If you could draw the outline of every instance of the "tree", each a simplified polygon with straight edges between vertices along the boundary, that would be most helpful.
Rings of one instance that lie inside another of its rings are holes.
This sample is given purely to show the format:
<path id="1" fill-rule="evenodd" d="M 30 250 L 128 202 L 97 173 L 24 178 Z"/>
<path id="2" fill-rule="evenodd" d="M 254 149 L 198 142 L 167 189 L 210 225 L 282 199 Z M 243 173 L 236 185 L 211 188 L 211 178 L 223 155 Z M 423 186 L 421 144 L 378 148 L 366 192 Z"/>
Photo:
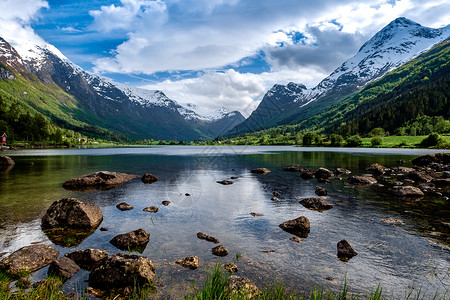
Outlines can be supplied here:
<path id="1" fill-rule="evenodd" d="M 373 137 L 377 136 L 381 136 L 385 134 L 385 130 L 383 128 L 380 127 L 372 129 L 370 133 L 368 134 Z"/>
<path id="2" fill-rule="evenodd" d="M 331 134 L 329 138 L 330 138 L 331 146 L 337 147 L 341 147 L 344 143 L 344 139 L 341 135 L 337 134 Z"/>
<path id="3" fill-rule="evenodd" d="M 421 141 L 420 146 L 425 147 L 430 147 L 437 146 L 442 142 L 442 138 L 436 133 L 432 133 L 429 135 Z"/>
<path id="4" fill-rule="evenodd" d="M 302 142 L 303 140 L 303 145 L 312 145 L 313 143 L 317 143 L 319 140 L 319 136 L 314 132 L 307 132 L 303 135 Z"/>

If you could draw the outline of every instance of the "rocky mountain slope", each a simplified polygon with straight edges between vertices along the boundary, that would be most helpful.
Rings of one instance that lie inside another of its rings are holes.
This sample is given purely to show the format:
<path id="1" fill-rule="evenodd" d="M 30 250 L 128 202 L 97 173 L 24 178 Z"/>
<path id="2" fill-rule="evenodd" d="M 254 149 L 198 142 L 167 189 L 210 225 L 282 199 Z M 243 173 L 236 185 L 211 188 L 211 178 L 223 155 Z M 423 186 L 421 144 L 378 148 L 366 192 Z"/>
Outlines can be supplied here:
<path id="1" fill-rule="evenodd" d="M 235 127 L 229 134 L 236 134 L 255 131 L 280 125 L 296 123 L 325 110 L 332 105 L 338 102 L 344 97 L 360 89 L 370 82 L 378 78 L 409 61 L 434 45 L 443 41 L 450 36 L 450 26 L 438 29 L 428 28 L 405 18 L 397 18 L 376 34 L 360 48 L 357 54 L 345 62 L 329 76 L 323 80 L 315 88 L 307 89 L 303 84 L 290 83 L 286 85 L 276 85 L 269 90 L 258 107 L 245 122 Z"/>
<path id="2" fill-rule="evenodd" d="M 56 85 L 65 92 L 75 98 L 78 110 L 74 111 L 71 117 L 95 127 L 111 130 L 138 139 L 169 139 L 180 140 L 211 139 L 243 121 L 244 117 L 238 112 L 226 113 L 213 116 L 204 116 L 197 113 L 193 109 L 183 107 L 160 91 L 154 91 L 146 90 L 115 83 L 105 78 L 90 73 L 75 65 L 53 46 L 48 44 L 40 45 L 34 44 L 28 41 L 15 40 L 14 47 L 1 38 L 0 43 L 0 61 L 11 69 L 10 74 L 5 71 L 2 77 L 14 81 L 14 72 L 25 77 L 35 75 L 39 80 L 47 85 Z M 53 116 L 50 111 L 43 113 L 61 126 L 70 125 L 59 116 Z"/>

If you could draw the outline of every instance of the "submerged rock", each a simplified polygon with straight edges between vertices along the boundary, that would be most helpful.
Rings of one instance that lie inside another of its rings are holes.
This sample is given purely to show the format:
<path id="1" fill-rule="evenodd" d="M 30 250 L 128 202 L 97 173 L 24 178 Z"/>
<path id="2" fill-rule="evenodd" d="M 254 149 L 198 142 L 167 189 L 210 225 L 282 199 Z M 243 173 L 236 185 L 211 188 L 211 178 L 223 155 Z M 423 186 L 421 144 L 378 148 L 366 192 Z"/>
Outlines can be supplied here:
<path id="1" fill-rule="evenodd" d="M 429 182 L 433 180 L 433 177 L 429 175 L 424 172 L 415 171 L 411 171 L 406 177 L 408 179 L 410 179 L 414 181 L 415 182 L 420 183 Z"/>
<path id="2" fill-rule="evenodd" d="M 177 260 L 176 263 L 181 265 L 186 268 L 192 269 L 196 269 L 199 265 L 199 259 L 198 257 L 194 255 L 195 256 L 191 256 L 181 259 Z"/>
<path id="3" fill-rule="evenodd" d="M 221 241 L 216 238 L 212 236 L 206 234 L 202 232 L 198 232 L 197 235 L 197 236 L 199 239 L 203 239 L 214 243 L 221 243 L 219 242 Z"/>
<path id="4" fill-rule="evenodd" d="M 310 224 L 309 219 L 304 216 L 302 216 L 296 219 L 286 221 L 279 225 L 279 227 L 288 232 L 296 235 L 300 237 L 306 238 L 308 235 L 310 231 Z"/>
<path id="5" fill-rule="evenodd" d="M 264 214 L 252 212 L 249 214 L 254 217 L 260 216 L 264 216 Z"/>
<path id="6" fill-rule="evenodd" d="M 256 168 L 258 169 L 253 169 L 252 168 L 251 173 L 257 174 L 261 174 L 264 175 L 269 173 L 272 172 L 268 169 L 266 168 Z"/>
<path id="7" fill-rule="evenodd" d="M 162 204 L 165 206 L 168 206 L 171 202 L 167 200 L 163 201 L 162 200 Z"/>
<path id="8" fill-rule="evenodd" d="M 378 181 L 374 178 L 369 176 L 352 176 L 347 179 L 347 181 L 348 183 L 356 185 L 365 185 L 376 184 L 377 182 Z"/>
<path id="9" fill-rule="evenodd" d="M 351 174 L 351 171 L 347 169 L 343 168 L 339 168 L 339 167 L 337 168 L 333 171 L 335 175 L 339 176 L 340 175 L 344 175 Z"/>
<path id="10" fill-rule="evenodd" d="M 332 176 L 333 176 L 333 172 L 325 168 L 323 168 L 321 167 L 314 172 L 314 176 L 318 179 L 327 179 Z"/>
<path id="11" fill-rule="evenodd" d="M 347 240 L 343 239 L 337 243 L 337 257 L 344 261 L 347 261 L 358 254 L 350 244 Z"/>
<path id="12" fill-rule="evenodd" d="M 301 175 L 300 175 L 304 180 L 308 180 L 314 178 L 314 175 L 315 171 L 311 169 L 302 168 L 301 171 Z"/>
<path id="13" fill-rule="evenodd" d="M 104 290 L 123 288 L 133 288 L 137 286 L 141 288 L 149 285 L 149 283 L 153 282 L 155 278 L 155 268 L 153 262 L 148 258 L 135 255 L 130 255 L 119 253 L 109 257 L 105 260 L 90 273 L 89 278 L 89 286 Z"/>
<path id="14" fill-rule="evenodd" d="M 52 262 L 49 267 L 48 272 L 49 275 L 57 276 L 63 279 L 63 280 L 67 280 L 70 278 L 79 271 L 82 269 L 71 259 L 67 257 L 62 257 Z"/>
<path id="15" fill-rule="evenodd" d="M 317 186 L 316 185 L 315 190 L 316 195 L 321 196 L 326 196 L 327 194 L 327 190 L 324 188 Z"/>
<path id="16" fill-rule="evenodd" d="M 293 165 L 295 166 L 288 166 L 281 168 L 284 170 L 282 171 L 293 172 L 301 172 L 302 168 L 301 168 L 297 165 Z"/>
<path id="17" fill-rule="evenodd" d="M 389 169 L 377 163 L 376 163 L 374 164 L 373 164 L 366 169 L 368 171 L 376 176 L 379 176 L 385 174 Z"/>
<path id="18" fill-rule="evenodd" d="M 126 203 L 126 202 L 122 202 L 118 204 L 117 203 L 116 208 L 122 211 L 130 210 L 134 208 L 132 205 Z"/>
<path id="19" fill-rule="evenodd" d="M 405 197 L 420 197 L 424 196 L 424 194 L 419 188 L 411 186 L 396 186 L 392 189 L 394 189 L 394 194 L 398 196 Z"/>
<path id="20" fill-rule="evenodd" d="M 0 262 L 0 269 L 6 271 L 12 276 L 16 276 L 21 273 L 28 272 L 33 272 L 42 268 L 46 266 L 58 258 L 59 253 L 57 249 L 51 246 L 47 245 L 32 245 L 23 247 L 13 253 L 7 257 L 3 258 Z"/>
<path id="21" fill-rule="evenodd" d="M 108 253 L 106 251 L 97 249 L 87 249 L 83 250 L 79 250 L 69 253 L 68 253 L 64 255 L 74 261 L 77 265 L 84 269 L 89 270 L 91 270 L 101 263 L 104 260 L 108 257 Z"/>
<path id="22" fill-rule="evenodd" d="M 140 176 L 116 172 L 103 171 L 99 171 L 91 174 L 84 175 L 80 177 L 70 179 L 63 183 L 63 187 L 67 189 L 80 189 L 96 187 L 103 188 L 108 188 L 123 184 L 135 178 L 137 178 Z"/>
<path id="23" fill-rule="evenodd" d="M 151 184 L 157 181 L 158 181 L 158 177 L 152 174 L 147 174 L 149 173 L 145 174 L 141 177 L 141 181 L 146 184 Z"/>
<path id="24" fill-rule="evenodd" d="M 143 229 L 139 229 L 125 234 L 120 234 L 115 237 L 109 242 L 118 248 L 122 250 L 135 251 L 142 253 L 146 246 L 149 241 L 150 235 Z"/>
<path id="25" fill-rule="evenodd" d="M 312 197 L 301 200 L 299 203 L 309 209 L 321 211 L 327 210 L 333 208 L 333 205 L 327 202 L 320 198 Z"/>
<path id="26" fill-rule="evenodd" d="M 88 229 L 97 228 L 103 219 L 103 215 L 101 209 L 96 205 L 83 202 L 73 198 L 66 198 L 53 202 L 46 212 L 42 219 L 42 228 L 46 229 L 53 228 L 63 228 Z"/>
<path id="27" fill-rule="evenodd" d="M 296 242 L 296 243 L 300 243 L 302 241 L 301 238 L 300 238 L 296 236 L 297 237 L 291 237 L 290 240 Z"/>
<path id="28" fill-rule="evenodd" d="M 228 249 L 224 246 L 223 245 L 219 245 L 213 248 L 212 249 L 212 253 L 217 256 L 225 256 L 229 254 L 229 253 Z"/>

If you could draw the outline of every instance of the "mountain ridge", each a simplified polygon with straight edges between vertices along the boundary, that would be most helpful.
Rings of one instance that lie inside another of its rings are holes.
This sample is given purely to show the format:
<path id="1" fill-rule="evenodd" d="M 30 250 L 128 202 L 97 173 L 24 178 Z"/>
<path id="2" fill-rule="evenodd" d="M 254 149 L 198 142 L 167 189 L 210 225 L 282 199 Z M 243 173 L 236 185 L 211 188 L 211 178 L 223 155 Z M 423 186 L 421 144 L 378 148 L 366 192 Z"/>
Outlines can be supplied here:
<path id="1" fill-rule="evenodd" d="M 367 84 L 408 61 L 450 36 L 450 25 L 437 29 L 425 27 L 404 17 L 400 17 L 392 21 L 361 46 L 360 50 L 312 89 L 303 89 L 304 85 L 293 83 L 286 85 L 276 84 L 265 94 L 257 109 L 244 121 L 226 134 L 233 135 L 260 130 L 284 124 L 291 124 L 301 121 L 330 106 L 343 97 L 355 92 Z"/>

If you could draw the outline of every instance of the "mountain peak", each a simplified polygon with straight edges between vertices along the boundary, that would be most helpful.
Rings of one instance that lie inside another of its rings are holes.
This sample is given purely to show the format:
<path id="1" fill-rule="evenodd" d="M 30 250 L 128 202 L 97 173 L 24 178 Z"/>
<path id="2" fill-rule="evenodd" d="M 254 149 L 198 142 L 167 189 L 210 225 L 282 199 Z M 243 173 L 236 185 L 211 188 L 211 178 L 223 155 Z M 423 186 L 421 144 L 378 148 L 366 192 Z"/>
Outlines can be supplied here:
<path id="1" fill-rule="evenodd" d="M 420 24 L 413 21 L 404 17 L 399 17 L 389 23 L 386 27 L 404 27 L 417 26 L 421 26 Z"/>

